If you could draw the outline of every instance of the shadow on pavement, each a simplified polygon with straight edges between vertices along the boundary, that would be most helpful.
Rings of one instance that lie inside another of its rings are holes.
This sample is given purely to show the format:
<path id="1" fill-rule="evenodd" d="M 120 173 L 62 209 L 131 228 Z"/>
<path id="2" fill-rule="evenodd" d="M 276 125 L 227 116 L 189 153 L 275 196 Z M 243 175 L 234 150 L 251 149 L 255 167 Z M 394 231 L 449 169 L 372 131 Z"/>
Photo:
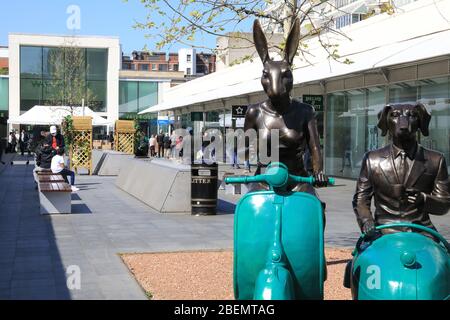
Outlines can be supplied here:
<path id="1" fill-rule="evenodd" d="M 71 295 L 66 283 L 66 267 L 60 255 L 59 246 L 56 242 L 56 238 L 50 216 L 40 216 L 38 193 L 35 188 L 32 172 L 34 166 L 17 165 L 5 168 L 0 174 L 0 299 L 24 300 L 29 299 L 38 300 L 61 299 L 71 299 Z M 14 156 L 15 160 L 22 161 L 21 156 Z"/>

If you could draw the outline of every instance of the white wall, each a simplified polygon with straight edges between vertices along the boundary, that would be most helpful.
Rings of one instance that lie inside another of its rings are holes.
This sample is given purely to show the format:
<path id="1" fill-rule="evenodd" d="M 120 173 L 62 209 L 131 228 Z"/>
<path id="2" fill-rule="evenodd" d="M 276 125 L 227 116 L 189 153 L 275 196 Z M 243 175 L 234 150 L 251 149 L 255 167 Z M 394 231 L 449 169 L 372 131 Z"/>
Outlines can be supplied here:
<path id="1" fill-rule="evenodd" d="M 20 34 L 9 34 L 9 41 L 9 117 L 17 117 L 20 115 L 20 45 L 43 46 L 63 46 L 73 42 L 77 47 L 86 48 L 97 48 L 108 49 L 107 93 L 107 112 L 97 114 L 103 116 L 107 116 L 108 120 L 112 122 L 118 119 L 119 107 L 118 109 L 119 95 L 119 72 L 121 65 L 121 51 L 118 37 L 77 36 L 60 36 L 42 35 Z"/>
<path id="2" fill-rule="evenodd" d="M 8 58 L 9 56 L 9 52 L 8 48 L 0 48 L 0 58 Z"/>
<path id="3" fill-rule="evenodd" d="M 183 48 L 178 51 L 179 67 L 179 71 L 183 71 L 187 76 L 187 70 L 189 67 L 191 71 L 190 75 L 196 75 L 196 50 L 192 48 Z M 188 55 L 192 56 L 191 57 L 191 61 L 189 63 L 187 60 Z"/>

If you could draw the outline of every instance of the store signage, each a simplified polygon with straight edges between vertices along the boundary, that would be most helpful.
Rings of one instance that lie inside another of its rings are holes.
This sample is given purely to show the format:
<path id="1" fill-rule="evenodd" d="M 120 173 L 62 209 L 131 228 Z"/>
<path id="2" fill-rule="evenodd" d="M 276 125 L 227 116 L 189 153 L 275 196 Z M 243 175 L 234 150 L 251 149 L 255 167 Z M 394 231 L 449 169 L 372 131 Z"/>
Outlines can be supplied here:
<path id="1" fill-rule="evenodd" d="M 304 103 L 312 105 L 315 109 L 316 111 L 323 112 L 324 110 L 324 99 L 323 95 L 303 95 L 303 101 Z"/>
<path id="2" fill-rule="evenodd" d="M 245 117 L 247 110 L 248 106 L 246 105 L 236 105 L 232 106 L 232 118 L 245 118 Z"/>

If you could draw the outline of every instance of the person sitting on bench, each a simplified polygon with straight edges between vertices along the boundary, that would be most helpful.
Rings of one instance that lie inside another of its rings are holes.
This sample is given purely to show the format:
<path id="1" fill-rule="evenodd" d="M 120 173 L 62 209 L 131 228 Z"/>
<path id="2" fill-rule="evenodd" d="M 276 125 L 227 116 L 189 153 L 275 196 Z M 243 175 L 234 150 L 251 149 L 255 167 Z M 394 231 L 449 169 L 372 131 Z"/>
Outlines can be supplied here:
<path id="1" fill-rule="evenodd" d="M 57 154 L 52 158 L 51 165 L 51 169 L 54 174 L 60 174 L 69 185 L 68 176 L 72 177 L 71 178 L 71 183 L 70 181 L 72 191 L 75 192 L 80 190 L 78 188 L 74 186 L 75 182 L 75 173 L 72 171 L 65 168 L 64 161 L 64 148 L 60 148 L 56 150 Z"/>
<path id="2" fill-rule="evenodd" d="M 52 148 L 49 144 L 44 142 L 41 146 L 37 148 L 36 153 L 36 163 L 37 169 L 38 171 L 42 169 L 50 169 L 53 156 L 53 152 Z"/>

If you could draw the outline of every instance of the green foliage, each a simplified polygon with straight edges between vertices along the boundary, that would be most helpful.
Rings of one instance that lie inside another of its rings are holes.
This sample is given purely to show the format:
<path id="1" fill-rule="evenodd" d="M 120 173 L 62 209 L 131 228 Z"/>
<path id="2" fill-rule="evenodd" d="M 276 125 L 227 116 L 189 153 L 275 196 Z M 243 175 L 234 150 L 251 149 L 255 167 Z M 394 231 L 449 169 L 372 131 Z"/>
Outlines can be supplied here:
<path id="1" fill-rule="evenodd" d="M 65 143 L 66 146 L 69 147 L 73 144 L 74 134 L 73 119 L 71 115 L 69 115 L 65 117 L 62 122 L 62 132 L 64 137 Z"/>
<path id="2" fill-rule="evenodd" d="M 9 69 L 5 67 L 6 68 L 0 68 L 0 75 L 8 75 L 9 73 Z"/>
<path id="3" fill-rule="evenodd" d="M 150 291 L 146 291 L 145 293 L 148 299 L 151 300 L 153 299 L 153 295 Z"/>
<path id="4" fill-rule="evenodd" d="M 81 106 L 84 98 L 86 103 L 97 100 L 94 93 L 87 85 L 85 73 L 89 70 L 90 66 L 86 64 L 85 50 L 77 47 L 75 43 L 65 42 L 62 47 L 54 48 L 49 51 L 49 57 L 50 75 L 52 79 L 60 79 L 60 81 L 53 81 L 49 86 L 47 93 L 49 97 L 47 103 L 54 106 L 61 105 L 72 107 Z"/>
<path id="5" fill-rule="evenodd" d="M 194 44 L 195 41 L 202 44 L 202 40 L 205 35 L 231 38 L 241 40 L 240 48 L 255 47 L 251 37 L 243 36 L 241 32 L 250 32 L 249 23 L 255 19 L 259 19 L 270 25 L 272 30 L 277 30 L 281 28 L 286 36 L 291 27 L 295 17 L 299 17 L 302 28 L 301 41 L 312 36 L 319 36 L 330 29 L 332 17 L 325 18 L 325 13 L 322 7 L 326 1 L 322 0 L 318 1 L 310 0 L 304 1 L 288 0 L 280 1 L 280 7 L 276 10 L 267 10 L 267 7 L 274 4 L 273 0 L 254 1 L 230 0 L 183 0 L 179 1 L 161 0 L 140 0 L 145 9 L 148 13 L 144 21 L 136 21 L 133 28 L 144 31 L 146 39 L 152 39 L 157 51 L 169 47 L 175 43 L 211 51 L 217 53 L 217 48 L 209 48 L 201 44 Z M 318 15 L 327 20 L 320 28 L 313 25 Z M 341 60 L 336 50 L 328 51 L 330 59 Z M 282 51 L 284 44 L 268 44 Z M 299 51 L 306 54 L 309 49 L 305 46 L 299 46 Z M 327 38 L 318 42 L 323 45 L 332 40 Z M 231 62 L 237 64 L 249 59 L 243 59 Z M 341 33 L 338 29 L 333 33 Z M 161 21 L 159 24 L 154 21 Z"/>

